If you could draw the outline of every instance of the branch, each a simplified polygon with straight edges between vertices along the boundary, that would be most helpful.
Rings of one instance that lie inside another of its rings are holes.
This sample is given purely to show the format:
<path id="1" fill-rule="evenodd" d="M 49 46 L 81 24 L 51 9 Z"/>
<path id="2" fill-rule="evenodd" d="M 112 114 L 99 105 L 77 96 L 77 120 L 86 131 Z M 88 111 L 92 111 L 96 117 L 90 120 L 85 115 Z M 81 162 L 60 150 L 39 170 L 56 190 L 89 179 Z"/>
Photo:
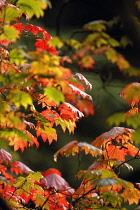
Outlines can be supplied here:
<path id="1" fill-rule="evenodd" d="M 95 185 L 94 187 L 87 192 L 83 194 L 81 195 L 83 196 L 81 196 L 76 199 L 72 201 L 71 202 L 72 205 L 75 206 L 77 202 L 78 202 L 83 199 L 84 199 L 84 197 L 97 188 L 96 187 Z"/>
<path id="2" fill-rule="evenodd" d="M 121 163 L 117 166 L 114 168 L 117 169 L 122 166 L 122 165 L 135 159 L 140 159 L 140 158 L 137 157 L 138 154 L 140 150 L 139 148 L 137 154 L 133 157 Z"/>

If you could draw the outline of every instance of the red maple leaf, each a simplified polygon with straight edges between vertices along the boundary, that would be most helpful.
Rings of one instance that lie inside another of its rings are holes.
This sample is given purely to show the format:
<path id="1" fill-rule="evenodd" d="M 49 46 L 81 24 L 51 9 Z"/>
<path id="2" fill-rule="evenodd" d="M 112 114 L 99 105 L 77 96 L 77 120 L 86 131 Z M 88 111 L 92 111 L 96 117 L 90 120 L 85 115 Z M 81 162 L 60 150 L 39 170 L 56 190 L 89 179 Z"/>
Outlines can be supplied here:
<path id="1" fill-rule="evenodd" d="M 13 172 L 17 174 L 21 174 L 25 173 L 29 171 L 32 171 L 30 168 L 21 162 L 19 161 L 14 161 L 11 165 L 10 169 L 12 173 Z"/>
<path id="2" fill-rule="evenodd" d="M 10 153 L 1 148 L 0 149 L 0 163 L 5 162 L 8 164 L 9 160 L 11 162 L 12 161 L 12 157 Z"/>
<path id="3" fill-rule="evenodd" d="M 23 34 L 22 33 L 25 28 L 23 24 L 21 23 L 16 23 L 11 25 L 15 28 L 17 28 L 15 29 L 19 31 L 19 34 Z"/>
<path id="4" fill-rule="evenodd" d="M 87 116 L 92 115 L 94 115 L 94 108 L 93 104 L 88 100 L 84 99 L 82 100 L 78 100 L 78 102 L 76 104 L 77 108 Z"/>
<path id="5" fill-rule="evenodd" d="M 48 32 L 44 31 L 43 30 L 43 35 L 44 39 L 45 39 L 49 40 L 53 38 L 51 36 Z"/>
<path id="6" fill-rule="evenodd" d="M 35 35 L 36 35 L 40 32 L 44 32 L 45 29 L 43 27 L 39 27 L 31 24 L 29 24 L 25 26 L 25 30 L 28 30 L 26 31 L 31 32 Z"/>
<path id="7" fill-rule="evenodd" d="M 36 39 L 35 46 L 36 46 L 36 50 L 39 51 L 43 51 L 41 50 L 47 51 L 51 53 L 56 54 L 57 51 L 56 50 L 52 45 L 51 47 L 49 43 L 48 45 L 48 41 L 44 39 Z"/>
<path id="8" fill-rule="evenodd" d="M 46 171 L 43 173 L 41 174 L 45 176 L 44 177 L 46 182 L 46 187 L 49 188 L 55 188 L 55 190 L 60 191 L 65 191 L 67 193 L 72 193 L 74 192 L 74 188 L 73 190 L 66 181 L 66 180 L 61 177 L 61 171 L 60 173 L 57 169 L 51 168 L 53 169 L 50 169 Z M 41 182 L 44 182 L 42 178 Z"/>
<path id="9" fill-rule="evenodd" d="M 57 118 L 59 118 L 59 115 L 55 110 L 47 109 L 43 111 L 42 110 L 41 115 L 44 116 L 47 120 L 51 121 L 55 122 L 53 121 Z"/>

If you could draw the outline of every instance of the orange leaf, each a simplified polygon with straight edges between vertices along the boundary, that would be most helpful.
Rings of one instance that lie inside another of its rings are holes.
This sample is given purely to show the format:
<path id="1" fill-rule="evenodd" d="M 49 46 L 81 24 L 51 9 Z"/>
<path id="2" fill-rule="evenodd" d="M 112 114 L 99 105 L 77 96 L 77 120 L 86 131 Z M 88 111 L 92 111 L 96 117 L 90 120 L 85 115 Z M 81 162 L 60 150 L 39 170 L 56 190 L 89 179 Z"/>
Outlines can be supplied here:
<path id="1" fill-rule="evenodd" d="M 134 105 L 138 106 L 138 105 L 140 101 L 140 83 L 136 82 L 135 82 L 133 83 L 132 83 L 126 86 L 120 94 L 120 96 L 122 96 L 124 100 L 128 102 L 133 108 Z"/>
<path id="2" fill-rule="evenodd" d="M 40 136 L 41 136 L 44 142 L 46 142 L 47 139 L 49 143 L 50 144 L 51 144 L 53 140 L 57 141 L 57 137 L 56 130 L 54 128 L 48 127 L 42 124 L 39 125 L 39 122 L 38 125 L 36 127 L 36 133 L 37 137 Z"/>
<path id="3" fill-rule="evenodd" d="M 86 88 L 88 88 L 89 87 L 91 91 L 92 87 L 92 85 L 82 74 L 78 73 L 77 73 L 73 76 L 76 76 L 82 81 L 86 84 Z"/>
<path id="4" fill-rule="evenodd" d="M 78 141 L 74 140 L 76 141 L 71 141 L 71 142 L 67 144 L 59 150 L 54 154 L 54 160 L 57 161 L 57 157 L 60 153 L 63 157 L 64 155 L 69 156 L 70 154 L 75 155 L 75 153 L 79 152 L 79 149 L 77 145 Z"/>
<path id="5" fill-rule="evenodd" d="M 85 142 L 81 142 L 73 141 L 69 143 L 63 147 L 54 154 L 54 160 L 57 161 L 57 157 L 60 153 L 63 156 L 69 156 L 70 154 L 75 155 L 77 153 L 78 153 L 83 150 L 87 156 L 87 154 L 91 154 L 94 157 L 98 155 L 101 155 L 102 153 L 103 152 L 99 149 L 93 146 L 92 145 Z"/>
<path id="6" fill-rule="evenodd" d="M 135 107 L 131 109 L 124 114 L 128 117 L 136 114 L 140 111 L 137 107 L 136 107 Z"/>
<path id="7" fill-rule="evenodd" d="M 17 174 L 21 174 L 25 173 L 29 171 L 32 171 L 30 168 L 21 162 L 19 161 L 14 161 L 11 165 L 10 169 L 12 173 L 13 172 Z"/>
<path id="8" fill-rule="evenodd" d="M 78 102 L 76 104 L 77 108 L 87 116 L 92 115 L 94 115 L 94 108 L 93 104 L 88 100 L 84 99 L 82 100 L 78 100 Z"/>
<path id="9" fill-rule="evenodd" d="M 103 154 L 106 159 L 115 159 L 121 161 L 125 161 L 125 157 L 127 154 L 127 148 L 125 147 L 120 146 L 116 146 L 112 144 L 108 144 L 106 148 L 103 152 Z"/>
<path id="10" fill-rule="evenodd" d="M 86 69 L 92 69 L 94 66 L 95 62 L 92 56 L 88 55 L 84 56 L 79 62 L 78 60 L 78 63 L 82 70 L 83 69 L 85 68 Z"/>
<path id="11" fill-rule="evenodd" d="M 127 143 L 129 141 L 131 142 L 132 141 L 132 137 L 131 133 L 135 131 L 132 129 L 130 129 L 122 127 L 114 127 L 109 131 L 104 133 L 95 139 L 91 144 L 96 147 L 99 148 L 103 148 L 101 147 L 105 148 L 107 143 L 113 140 L 117 141 L 115 142 L 120 142 L 119 139 L 121 139 L 122 143 L 123 145 L 123 143 Z"/>

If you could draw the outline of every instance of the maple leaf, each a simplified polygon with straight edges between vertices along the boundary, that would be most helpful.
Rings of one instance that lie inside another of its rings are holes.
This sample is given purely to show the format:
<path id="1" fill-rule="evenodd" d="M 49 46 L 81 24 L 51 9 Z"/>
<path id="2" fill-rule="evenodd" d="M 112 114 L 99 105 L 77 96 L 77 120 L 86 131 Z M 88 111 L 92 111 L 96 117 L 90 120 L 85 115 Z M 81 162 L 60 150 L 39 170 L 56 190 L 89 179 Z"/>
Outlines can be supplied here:
<path id="1" fill-rule="evenodd" d="M 94 107 L 92 103 L 91 102 L 91 101 L 84 99 L 80 100 L 79 99 L 77 103 L 76 104 L 77 108 L 83 113 L 86 115 L 84 116 L 94 115 Z"/>
<path id="2" fill-rule="evenodd" d="M 128 201 L 129 205 L 134 204 L 132 203 L 138 204 L 140 196 L 140 191 L 134 187 L 135 186 L 131 183 L 129 181 L 127 186 L 125 186 L 125 187 L 122 194 L 123 194 L 124 198 L 124 200 Z"/>
<path id="3" fill-rule="evenodd" d="M 74 114 L 78 115 L 80 119 L 81 118 L 84 117 L 84 114 L 81 112 L 75 107 L 69 103 L 65 102 L 65 103 L 60 106 L 62 106 L 66 105 L 68 107 L 72 110 L 73 113 L 74 111 Z"/>
<path id="4" fill-rule="evenodd" d="M 58 169 L 54 168 L 50 168 L 50 169 L 45 170 L 47 171 L 42 172 L 42 174 L 44 177 L 48 176 L 53 173 L 58 174 L 56 175 L 62 176 L 62 174 Z"/>
<path id="5" fill-rule="evenodd" d="M 41 112 L 42 117 L 43 116 L 48 120 L 54 122 L 56 118 L 57 120 L 59 117 L 59 115 L 55 110 L 47 109 Z"/>
<path id="6" fill-rule="evenodd" d="M 56 54 L 57 51 L 56 50 L 52 45 L 51 47 L 47 40 L 43 39 L 36 39 L 35 46 L 36 46 L 36 50 L 38 51 L 42 51 L 43 50 L 51 53 Z"/>
<path id="7" fill-rule="evenodd" d="M 102 20 L 94 20 L 96 21 L 92 21 L 84 25 L 84 29 L 88 30 L 99 31 L 100 32 L 106 30 L 106 21 Z"/>
<path id="8" fill-rule="evenodd" d="M 36 134 L 38 136 L 36 137 L 41 136 L 43 141 L 46 142 L 47 139 L 50 145 L 51 144 L 53 140 L 57 141 L 57 137 L 56 130 L 55 129 L 42 124 L 38 124 L 36 127 Z"/>
<path id="9" fill-rule="evenodd" d="M 32 199 L 37 207 L 38 209 L 39 206 L 43 208 L 42 209 L 49 210 L 50 209 L 48 203 L 45 201 L 47 201 L 46 196 L 45 198 L 42 194 L 41 195 L 39 191 L 38 193 L 34 193 L 33 196 L 33 198 Z M 42 206 L 43 204 L 43 207 Z"/>
<path id="10" fill-rule="evenodd" d="M 4 58 L 8 56 L 9 54 L 8 50 L 7 50 L 1 46 L 0 47 L 1 56 Z"/>
<path id="11" fill-rule="evenodd" d="M 124 143 L 126 142 L 126 144 L 129 140 L 130 142 L 132 141 L 132 137 L 131 133 L 135 131 L 132 129 L 130 129 L 122 127 L 114 127 L 109 131 L 104 133 L 95 139 L 91 144 L 94 146 L 98 148 L 103 148 L 101 147 L 105 148 L 107 143 L 114 139 L 116 140 L 114 141 L 118 142 L 119 139 L 121 139 L 123 144 Z"/>
<path id="12" fill-rule="evenodd" d="M 70 86 L 72 90 L 72 94 L 77 94 L 83 97 L 84 98 L 88 98 L 86 99 L 92 100 L 92 97 L 88 94 L 87 94 L 83 91 L 78 88 L 72 84 L 69 84 L 69 88 Z"/>
<path id="13" fill-rule="evenodd" d="M 32 171 L 30 168 L 21 162 L 19 161 L 14 161 L 11 165 L 10 169 L 12 173 L 13 172 L 17 174 L 22 174 L 27 172 Z"/>
<path id="14" fill-rule="evenodd" d="M 25 25 L 24 27 L 23 23 L 16 23 L 11 25 L 15 28 L 17 28 L 15 29 L 19 31 L 19 34 L 23 34 L 22 33 L 25 28 Z"/>
<path id="15" fill-rule="evenodd" d="M 128 111 L 124 114 L 128 117 L 136 114 L 140 111 L 138 108 L 138 107 L 133 107 L 135 108 L 132 108 Z"/>
<path id="16" fill-rule="evenodd" d="M 116 63 L 120 70 L 126 69 L 130 68 L 130 64 L 129 63 L 123 56 L 119 54 L 118 57 L 117 61 L 116 62 Z"/>
<path id="17" fill-rule="evenodd" d="M 137 107 L 140 101 L 140 83 L 136 82 L 135 82 L 133 83 L 132 83 L 126 86 L 121 93 L 118 94 L 133 107 L 135 104 Z"/>
<path id="18" fill-rule="evenodd" d="M 49 188 L 53 188 L 52 187 L 56 189 L 54 190 L 60 191 L 62 190 L 66 192 L 67 193 L 73 193 L 74 191 L 65 180 L 61 177 L 61 173 L 56 169 L 52 169 L 54 168 L 50 169 L 49 169 L 43 173 L 42 173 L 45 179 L 47 186 L 45 187 Z"/>
<path id="19" fill-rule="evenodd" d="M 57 157 L 60 153 L 63 157 L 64 156 L 68 157 L 70 154 L 75 155 L 77 153 L 78 153 L 83 150 L 87 156 L 87 154 L 91 154 L 94 157 L 98 155 L 101 155 L 102 153 L 103 152 L 99 149 L 85 142 L 81 142 L 73 141 L 67 144 L 59 150 L 54 154 L 54 160 L 57 161 Z"/>
<path id="20" fill-rule="evenodd" d="M 103 152 L 104 157 L 107 159 L 114 159 L 122 161 L 125 161 L 125 157 L 127 154 L 127 148 L 125 147 L 120 146 L 116 146 L 112 144 L 108 144 L 106 148 Z"/>
<path id="21" fill-rule="evenodd" d="M 7 95 L 7 100 L 8 98 L 10 102 L 15 104 L 15 106 L 20 107 L 21 105 L 25 108 L 27 109 L 28 105 L 32 105 L 32 100 L 31 96 L 27 93 L 23 91 L 15 89 L 14 89 L 10 91 L 8 97 Z"/>
<path id="22" fill-rule="evenodd" d="M 39 27 L 31 24 L 27 24 L 25 27 L 25 30 L 29 31 L 27 32 L 31 32 L 35 35 L 36 35 L 40 32 L 44 32 L 45 29 L 43 27 Z"/>
<path id="23" fill-rule="evenodd" d="M 5 166 L 0 164 L 0 173 L 4 175 L 4 174 L 7 170 L 7 166 L 6 168 Z M 3 177 L 0 176 L 0 181 L 1 181 Z M 6 179 L 5 177 L 4 179 Z"/>
<path id="24" fill-rule="evenodd" d="M 40 93 L 38 97 L 37 95 L 38 100 L 38 104 L 42 104 L 43 109 L 45 107 L 50 108 L 51 107 L 55 107 L 56 106 L 56 102 L 54 100 L 50 100 L 47 96 L 42 96 Z"/>
<path id="25" fill-rule="evenodd" d="M 28 134 L 26 133 L 28 133 L 25 129 L 24 133 L 22 130 L 14 129 L 16 128 L 10 129 L 6 128 L 8 129 L 2 130 L 0 132 L 0 136 L 3 138 L 7 139 L 9 141 L 9 145 L 15 146 L 14 147 L 15 152 L 16 150 L 21 149 L 22 153 L 24 150 L 24 148 L 28 146 L 28 142 L 31 142 L 31 140 Z"/>
<path id="26" fill-rule="evenodd" d="M 48 88 L 44 88 L 44 93 L 49 99 L 50 100 L 54 101 L 55 102 L 56 102 L 57 107 L 60 103 L 65 101 L 64 96 L 62 92 L 53 87 L 46 87 Z"/>
<path id="27" fill-rule="evenodd" d="M 10 153 L 1 148 L 0 149 L 0 163 L 5 162 L 8 164 L 9 160 L 11 162 L 12 161 L 12 157 Z"/>
<path id="28" fill-rule="evenodd" d="M 82 74 L 78 73 L 77 73 L 73 76 L 76 76 L 82 81 L 86 84 L 86 88 L 88 88 L 89 87 L 91 91 L 92 89 L 92 85 Z"/>
<path id="29" fill-rule="evenodd" d="M 3 42 L 4 40 L 7 46 L 10 42 L 14 42 L 18 39 L 16 38 L 19 38 L 19 31 L 14 28 L 13 26 L 9 25 L 5 25 L 3 28 L 3 32 L 0 37 L 0 41 Z"/>
<path id="30" fill-rule="evenodd" d="M 91 166 L 88 166 L 90 167 L 86 170 L 95 170 L 106 169 L 111 170 L 111 164 L 112 166 L 111 161 L 112 160 L 107 159 L 109 160 L 105 159 L 99 159 L 95 161 L 94 161 Z"/>
<path id="31" fill-rule="evenodd" d="M 70 120 L 68 121 L 61 118 L 57 119 L 55 119 L 55 122 L 56 126 L 60 125 L 64 133 L 66 130 L 67 128 L 69 132 L 70 133 L 74 133 L 74 130 L 76 126 L 76 123 Z"/>
<path id="32" fill-rule="evenodd" d="M 63 157 L 63 155 L 68 156 L 71 154 L 74 155 L 79 152 L 79 149 L 77 145 L 78 141 L 71 141 L 71 142 L 67 144 L 59 150 L 54 154 L 54 160 L 57 161 L 57 157 L 60 153 Z"/>
<path id="33" fill-rule="evenodd" d="M 83 68 L 88 69 L 93 69 L 95 62 L 92 56 L 88 55 L 84 56 L 80 61 L 79 59 L 78 64 L 81 68 L 81 69 L 85 69 Z"/>
<path id="34" fill-rule="evenodd" d="M 53 46 L 58 48 L 58 49 L 62 47 L 64 44 L 61 38 L 57 36 L 55 37 L 54 37 L 48 42 Z M 64 60 L 63 59 L 63 61 L 64 61 Z"/>

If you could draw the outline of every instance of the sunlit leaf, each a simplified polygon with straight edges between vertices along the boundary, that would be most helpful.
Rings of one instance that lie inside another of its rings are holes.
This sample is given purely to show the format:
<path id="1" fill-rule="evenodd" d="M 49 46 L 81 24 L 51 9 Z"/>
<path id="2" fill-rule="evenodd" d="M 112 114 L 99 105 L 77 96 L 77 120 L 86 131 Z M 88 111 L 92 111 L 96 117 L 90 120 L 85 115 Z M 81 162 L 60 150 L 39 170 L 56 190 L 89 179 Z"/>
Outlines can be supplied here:
<path id="1" fill-rule="evenodd" d="M 76 102 L 76 106 L 79 110 L 80 111 L 86 115 L 84 116 L 94 115 L 94 107 L 92 102 L 88 100 L 84 99 L 80 100 L 78 100 L 77 104 Z"/>
<path id="2" fill-rule="evenodd" d="M 30 168 L 21 162 L 17 161 L 14 161 L 11 165 L 10 170 L 13 172 L 17 174 L 21 174 L 25 173 L 29 171 L 32 171 Z"/>
<path id="3" fill-rule="evenodd" d="M 62 156 L 66 155 L 64 156 L 69 156 L 70 154 L 75 155 L 78 151 L 79 153 L 79 149 L 77 145 L 78 142 L 76 141 L 72 141 L 66 145 L 59 150 L 54 154 L 54 160 L 57 161 L 57 158 L 60 153 Z"/>
<path id="4" fill-rule="evenodd" d="M 2 13 L 0 14 L 0 18 L 3 19 L 5 20 L 3 21 L 12 21 L 16 19 L 19 15 L 21 12 L 15 8 L 13 7 L 7 7 L 5 8 L 6 7 L 2 8 Z"/>
<path id="5" fill-rule="evenodd" d="M 10 102 L 16 104 L 14 105 L 18 107 L 22 106 L 27 109 L 28 105 L 32 105 L 32 100 L 31 96 L 27 93 L 23 91 L 14 89 L 10 91 L 10 93 L 7 98 L 8 98 Z"/>
<path id="6" fill-rule="evenodd" d="M 18 0 L 17 5 L 23 13 L 25 12 L 29 18 L 32 18 L 33 14 L 34 15 L 38 18 L 43 16 L 44 14 L 44 12 L 41 7 L 41 0 L 40 2 L 38 1 L 32 0 L 28 1 L 24 0 Z"/>
<path id="7" fill-rule="evenodd" d="M 10 153 L 5 150 L 1 148 L 0 149 L 0 163 L 4 162 L 8 164 L 8 162 L 11 162 L 12 161 L 12 157 Z"/>
<path id="8" fill-rule="evenodd" d="M 87 154 L 91 154 L 94 157 L 98 155 L 101 155 L 102 153 L 103 152 L 99 149 L 85 142 L 81 142 L 73 141 L 69 143 L 63 147 L 54 154 L 54 160 L 57 161 L 57 158 L 60 153 L 62 156 L 66 156 L 67 158 L 70 154 L 72 155 L 76 155 L 74 154 L 78 153 L 83 150 L 87 156 Z"/>
<path id="9" fill-rule="evenodd" d="M 81 69 L 93 69 L 95 62 L 93 57 L 89 55 L 84 56 L 82 59 L 81 58 L 78 62 L 78 66 L 79 65 Z"/>
<path id="10" fill-rule="evenodd" d="M 126 101 L 133 107 L 135 104 L 137 107 L 140 101 L 140 83 L 136 82 L 135 82 L 133 83 L 132 83 L 126 86 L 120 94 L 121 97 Z"/>
<path id="11" fill-rule="evenodd" d="M 9 42 L 15 42 L 18 37 L 19 39 L 19 31 L 14 28 L 14 27 L 9 25 L 5 25 L 3 29 L 3 33 L 1 33 L 0 38 L 1 42 L 3 40 L 5 40 Z"/>
<path id="12" fill-rule="evenodd" d="M 53 173 L 47 176 L 45 176 L 45 178 L 47 185 L 47 186 L 45 187 L 50 188 L 54 187 L 57 191 L 64 190 L 66 194 L 67 193 L 73 193 L 74 191 L 64 179 L 59 175 L 55 173 Z"/>
<path id="13" fill-rule="evenodd" d="M 80 95 L 84 98 L 86 98 L 90 100 L 92 100 L 92 97 L 88 94 L 86 94 L 86 93 L 75 86 L 71 84 L 68 85 L 70 86 L 72 90 L 72 94 L 76 94 Z"/>
<path id="14" fill-rule="evenodd" d="M 54 37 L 48 42 L 53 46 L 58 48 L 58 49 L 62 47 L 64 44 L 62 40 L 61 41 L 60 37 Z"/>
<path id="15" fill-rule="evenodd" d="M 44 88 L 44 94 L 51 100 L 55 101 L 57 106 L 62 102 L 64 102 L 65 98 L 64 100 L 64 96 L 63 93 L 55 88 L 51 87 L 46 87 L 48 88 Z"/>
<path id="16" fill-rule="evenodd" d="M 89 87 L 91 91 L 92 87 L 92 85 L 82 74 L 78 73 L 77 73 L 73 76 L 76 76 L 82 81 L 86 84 L 86 88 L 88 88 Z"/>
<path id="17" fill-rule="evenodd" d="M 126 120 L 126 118 L 125 113 L 121 112 L 120 113 L 116 113 L 107 118 L 107 122 L 111 127 L 112 125 L 119 126 L 122 122 L 123 124 Z"/>
<path id="18" fill-rule="evenodd" d="M 41 125 L 39 126 L 40 125 L 36 126 L 36 133 L 37 137 L 40 136 L 41 136 L 43 141 L 46 142 L 48 139 L 49 144 L 51 144 L 53 140 L 57 141 L 57 134 L 55 129 L 47 126 L 45 125 Z"/>
<path id="19" fill-rule="evenodd" d="M 92 143 L 92 145 L 98 148 L 101 148 L 106 146 L 106 143 L 111 142 L 111 140 L 116 139 L 116 140 L 118 139 L 122 139 L 125 143 L 125 141 L 127 142 L 128 141 L 132 141 L 132 137 L 131 133 L 132 133 L 135 131 L 132 129 L 121 127 L 114 127 L 109 131 L 104 133 L 95 139 Z"/>

